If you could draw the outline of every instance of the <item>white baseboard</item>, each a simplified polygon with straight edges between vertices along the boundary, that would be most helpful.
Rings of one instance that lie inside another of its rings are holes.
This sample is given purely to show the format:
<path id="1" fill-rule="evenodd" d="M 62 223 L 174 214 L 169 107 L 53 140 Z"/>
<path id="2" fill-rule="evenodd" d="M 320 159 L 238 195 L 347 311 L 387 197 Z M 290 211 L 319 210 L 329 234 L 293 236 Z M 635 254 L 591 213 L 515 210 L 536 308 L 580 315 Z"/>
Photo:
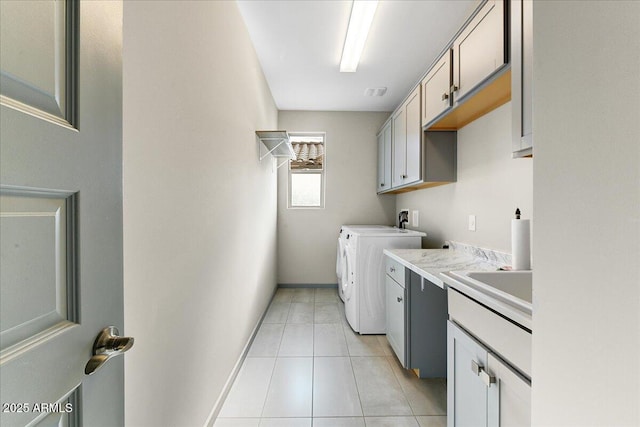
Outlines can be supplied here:
<path id="1" fill-rule="evenodd" d="M 228 395 L 233 384 L 245 359 L 265 316 L 278 288 L 276 288 L 264 312 L 255 326 L 251 334 L 227 380 L 206 421 L 203 427 L 213 427 L 213 426 L 225 400 Z"/>

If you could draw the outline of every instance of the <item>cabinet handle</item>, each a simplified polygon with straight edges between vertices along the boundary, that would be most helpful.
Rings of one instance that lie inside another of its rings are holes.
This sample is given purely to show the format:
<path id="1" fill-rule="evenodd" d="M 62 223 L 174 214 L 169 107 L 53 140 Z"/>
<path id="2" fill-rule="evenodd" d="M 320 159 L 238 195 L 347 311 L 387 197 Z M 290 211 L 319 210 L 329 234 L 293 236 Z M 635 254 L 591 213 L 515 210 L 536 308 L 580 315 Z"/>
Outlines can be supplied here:
<path id="1" fill-rule="evenodd" d="M 490 375 L 483 369 L 482 369 L 479 375 L 484 384 L 488 387 L 492 386 L 490 385 L 496 383 L 496 379 L 495 377 Z"/>
<path id="2" fill-rule="evenodd" d="M 447 100 L 449 98 L 449 94 L 448 93 L 444 93 L 442 96 L 442 101 Z"/>
<path id="3" fill-rule="evenodd" d="M 397 297 L 397 302 L 402 302 L 403 298 L 401 297 Z"/>
<path id="4" fill-rule="evenodd" d="M 403 179 L 406 179 L 407 177 L 407 175 L 403 175 L 405 174 L 401 175 L 402 180 Z"/>
<path id="5" fill-rule="evenodd" d="M 496 378 L 488 374 L 483 367 L 473 360 L 471 362 L 471 369 L 473 373 L 480 377 L 480 378 L 487 387 L 490 387 L 491 385 L 496 383 Z"/>
<path id="6" fill-rule="evenodd" d="M 381 183 L 380 186 L 383 187 L 386 185 L 383 183 Z"/>
<path id="7" fill-rule="evenodd" d="M 451 92 L 455 92 L 459 90 L 458 85 L 457 87 L 454 83 L 454 85 L 452 85 L 450 89 L 451 89 Z"/>
<path id="8" fill-rule="evenodd" d="M 396 271 L 394 267 L 390 267 L 390 272 L 392 272 L 392 273 Z"/>

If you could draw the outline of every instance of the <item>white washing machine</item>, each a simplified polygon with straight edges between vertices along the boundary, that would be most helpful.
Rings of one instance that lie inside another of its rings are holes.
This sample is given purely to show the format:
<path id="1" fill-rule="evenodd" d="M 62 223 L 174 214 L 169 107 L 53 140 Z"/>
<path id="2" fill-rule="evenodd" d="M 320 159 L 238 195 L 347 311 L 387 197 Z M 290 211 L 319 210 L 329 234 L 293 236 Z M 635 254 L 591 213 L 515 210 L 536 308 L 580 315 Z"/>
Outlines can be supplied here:
<path id="1" fill-rule="evenodd" d="M 383 249 L 421 249 L 421 240 L 426 234 L 422 232 L 392 228 L 387 229 L 353 229 L 346 232 L 345 248 L 346 280 L 343 286 L 344 290 L 345 312 L 348 321 L 353 330 L 361 334 L 386 334 L 385 283 L 385 271 L 383 255 Z"/>
<path id="2" fill-rule="evenodd" d="M 369 230 L 388 229 L 392 229 L 392 226 L 382 225 L 342 225 L 338 238 L 336 268 L 336 273 L 338 280 L 338 292 L 341 299 L 344 303 L 344 286 L 346 286 L 347 269 L 345 252 L 346 252 L 347 235 L 349 230 Z"/>

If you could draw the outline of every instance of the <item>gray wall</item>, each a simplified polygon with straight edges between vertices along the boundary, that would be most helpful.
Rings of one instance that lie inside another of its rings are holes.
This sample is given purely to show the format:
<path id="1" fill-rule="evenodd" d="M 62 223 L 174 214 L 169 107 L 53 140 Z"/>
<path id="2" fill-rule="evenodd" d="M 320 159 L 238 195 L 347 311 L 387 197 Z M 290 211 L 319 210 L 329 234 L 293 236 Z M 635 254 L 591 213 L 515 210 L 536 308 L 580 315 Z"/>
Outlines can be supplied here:
<path id="1" fill-rule="evenodd" d="M 535 107 L 534 214 L 536 221 L 533 250 L 536 263 L 534 278 L 533 356 L 533 425 L 538 426 L 640 426 L 640 126 L 640 2 L 582 1 L 578 8 L 573 0 L 560 2 L 534 2 L 534 103 Z"/>
<path id="2" fill-rule="evenodd" d="M 276 283 L 276 208 L 277 176 L 269 159 L 259 163 L 255 130 L 277 128 L 277 111 L 235 2 L 189 1 L 133 2 L 124 3 L 124 278 L 126 334 L 136 337 L 136 345 L 125 357 L 126 424 L 131 426 L 204 425 L 251 333 L 273 294 Z"/>
<path id="3" fill-rule="evenodd" d="M 393 224 L 395 203 L 394 196 L 376 196 L 377 162 L 376 134 L 390 113 L 352 112 L 279 111 L 279 128 L 289 131 L 326 131 L 326 188 L 324 209 L 287 209 L 287 166 L 280 167 L 278 182 L 278 284 L 334 284 L 338 281 L 335 274 L 336 244 L 340 226 L 344 224 Z"/>
<path id="4" fill-rule="evenodd" d="M 517 206 L 523 213 L 523 217 L 532 219 L 532 159 L 511 159 L 511 103 L 508 103 L 459 130 L 457 136 L 457 182 L 441 186 L 398 195 L 396 201 L 396 211 L 406 208 L 419 211 L 419 227 L 409 227 L 426 232 L 428 236 L 423 240 L 423 247 L 438 248 L 447 240 L 452 240 L 501 251 L 511 253 L 510 222 Z M 470 214 L 476 215 L 476 232 L 468 231 L 468 218 Z"/>

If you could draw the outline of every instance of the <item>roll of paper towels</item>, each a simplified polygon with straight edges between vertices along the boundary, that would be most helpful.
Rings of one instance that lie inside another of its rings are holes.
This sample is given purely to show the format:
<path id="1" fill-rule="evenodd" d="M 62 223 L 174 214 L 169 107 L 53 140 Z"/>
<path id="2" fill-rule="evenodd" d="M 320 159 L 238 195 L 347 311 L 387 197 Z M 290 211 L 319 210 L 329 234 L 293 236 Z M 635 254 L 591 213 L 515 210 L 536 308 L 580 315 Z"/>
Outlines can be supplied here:
<path id="1" fill-rule="evenodd" d="M 511 227 L 512 249 L 512 270 L 531 270 L 530 238 L 530 220 L 522 219 L 512 219 Z"/>

